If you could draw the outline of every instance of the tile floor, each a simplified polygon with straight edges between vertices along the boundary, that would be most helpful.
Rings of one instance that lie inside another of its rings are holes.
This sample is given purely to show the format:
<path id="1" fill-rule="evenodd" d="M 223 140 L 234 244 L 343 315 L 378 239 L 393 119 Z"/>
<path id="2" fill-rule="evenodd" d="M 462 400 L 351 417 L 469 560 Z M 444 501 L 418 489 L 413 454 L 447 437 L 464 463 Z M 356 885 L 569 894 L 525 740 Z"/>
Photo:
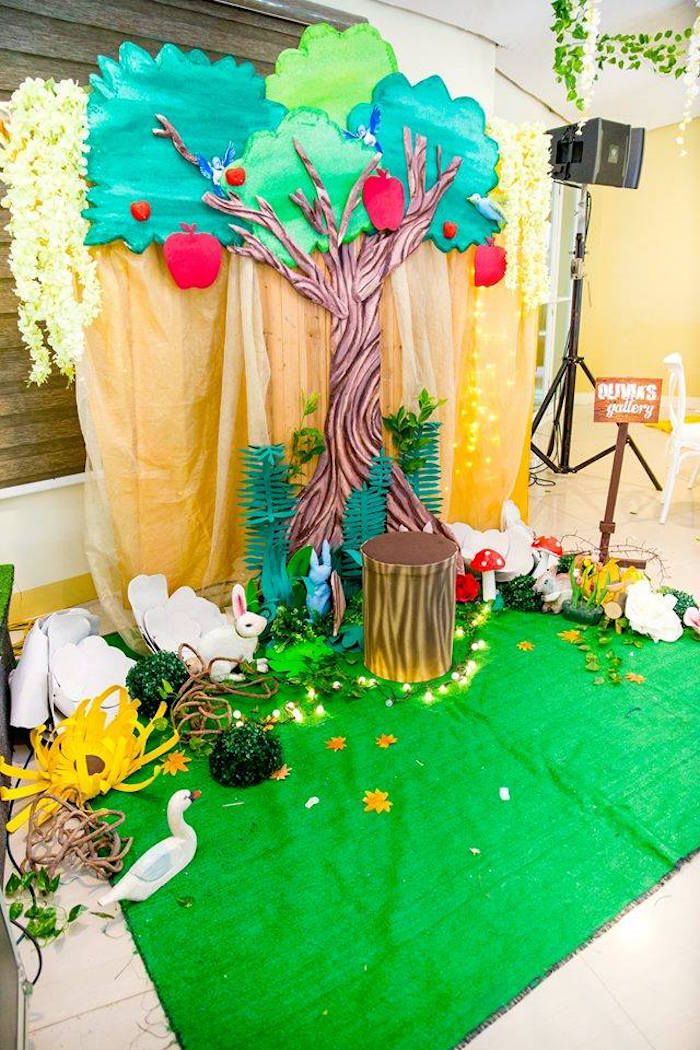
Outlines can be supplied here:
<path id="1" fill-rule="evenodd" d="M 573 958 L 473 1041 L 474 1050 L 690 1050 L 700 1050 L 700 860 L 698 856 L 635 909 Z M 98 1046 L 106 1050 L 153 1050 L 177 1045 L 144 968 L 120 916 L 109 922 L 89 915 L 63 940 L 45 952 L 45 971 L 29 1003 L 30 1046 L 35 1050 L 81 1050 Z M 664 527 L 658 524 L 660 500 L 631 454 L 624 465 L 617 517 L 617 539 L 662 549 L 670 582 L 700 594 L 700 484 L 694 498 L 686 487 L 688 471 L 678 481 L 669 521 Z M 554 487 L 531 487 L 530 521 L 544 533 L 575 533 L 593 540 L 603 511 L 610 459 L 569 477 L 558 478 Z M 591 406 L 577 406 L 575 451 L 580 460 L 610 441 L 612 427 L 590 425 Z M 61 890 L 61 903 L 68 906 L 78 902 L 94 907 L 101 887 L 89 878 L 75 878 Z M 641 427 L 635 435 L 663 482 L 666 435 Z M 23 949 L 30 976 L 36 967 L 29 945 Z"/>

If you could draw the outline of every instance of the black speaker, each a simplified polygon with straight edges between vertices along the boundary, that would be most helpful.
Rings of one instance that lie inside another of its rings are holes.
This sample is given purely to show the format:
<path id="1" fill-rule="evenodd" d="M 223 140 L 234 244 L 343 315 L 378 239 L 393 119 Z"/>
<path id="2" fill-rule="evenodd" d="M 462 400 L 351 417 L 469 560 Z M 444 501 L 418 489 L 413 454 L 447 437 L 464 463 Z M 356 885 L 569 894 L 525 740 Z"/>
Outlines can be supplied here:
<path id="1" fill-rule="evenodd" d="M 581 185 L 595 184 L 631 188 L 638 188 L 644 149 L 644 128 L 637 128 L 600 118 L 586 120 L 580 131 L 577 123 L 549 130 L 551 141 L 550 157 L 554 181 Z"/>

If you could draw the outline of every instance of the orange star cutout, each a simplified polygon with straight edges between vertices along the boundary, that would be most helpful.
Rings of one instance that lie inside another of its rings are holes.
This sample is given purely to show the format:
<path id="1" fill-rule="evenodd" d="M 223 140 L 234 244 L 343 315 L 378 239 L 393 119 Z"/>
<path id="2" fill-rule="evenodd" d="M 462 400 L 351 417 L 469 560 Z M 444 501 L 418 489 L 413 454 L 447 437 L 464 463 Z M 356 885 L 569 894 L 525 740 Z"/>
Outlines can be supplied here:
<path id="1" fill-rule="evenodd" d="M 269 779 L 279 781 L 286 779 L 292 771 L 292 767 L 290 767 L 285 763 L 278 769 L 271 773 Z"/>
<path id="2" fill-rule="evenodd" d="M 365 812 L 375 812 L 380 813 L 386 811 L 390 811 L 393 804 L 389 799 L 388 792 L 377 789 L 374 791 L 366 791 L 363 800 Z"/>
<path id="3" fill-rule="evenodd" d="M 631 682 L 639 684 L 646 682 L 645 676 L 631 672 L 629 672 L 625 675 L 625 679 Z"/>
<path id="4" fill-rule="evenodd" d="M 398 742 L 398 738 L 391 734 L 381 734 L 376 741 L 377 746 L 382 749 L 387 749 Z"/>
<path id="5" fill-rule="evenodd" d="M 189 763 L 191 759 L 181 751 L 176 751 L 170 753 L 164 761 L 162 768 L 162 772 L 173 776 L 180 772 L 187 772 Z"/>
<path id="6" fill-rule="evenodd" d="M 568 630 L 565 630 L 558 633 L 558 637 L 566 642 L 574 644 L 578 643 L 582 639 L 581 631 L 576 629 L 572 629 Z"/>
<path id="7" fill-rule="evenodd" d="M 333 751 L 343 751 L 346 747 L 346 737 L 334 737 L 326 741 L 326 748 Z"/>
<path id="8" fill-rule="evenodd" d="M 535 645 L 531 641 L 524 640 L 517 643 L 517 648 L 522 651 L 532 651 L 535 649 Z"/>

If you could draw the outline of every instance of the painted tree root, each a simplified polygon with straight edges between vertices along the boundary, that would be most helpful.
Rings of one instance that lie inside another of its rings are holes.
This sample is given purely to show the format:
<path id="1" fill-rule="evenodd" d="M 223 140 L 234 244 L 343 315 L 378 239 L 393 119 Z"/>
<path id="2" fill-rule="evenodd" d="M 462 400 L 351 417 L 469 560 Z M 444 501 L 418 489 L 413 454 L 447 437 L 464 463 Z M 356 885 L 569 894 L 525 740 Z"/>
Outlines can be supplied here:
<path id="1" fill-rule="evenodd" d="M 361 199 L 363 183 L 381 161 L 380 153 L 371 158 L 349 194 L 338 223 L 329 194 L 313 164 L 298 141 L 293 145 L 313 184 L 316 196 L 312 204 L 301 189 L 290 195 L 314 230 L 329 240 L 323 268 L 293 241 L 272 207 L 261 197 L 257 198 L 258 209 L 250 207 L 233 194 L 228 200 L 207 192 L 204 202 L 240 221 L 259 226 L 273 234 L 295 263 L 293 267 L 284 262 L 247 227 L 231 223 L 243 241 L 229 250 L 273 267 L 303 296 L 327 309 L 332 316 L 329 406 L 324 431 L 326 447 L 313 476 L 300 497 L 288 536 L 291 552 L 309 544 L 319 548 L 324 538 L 335 548 L 343 543 L 342 523 L 348 495 L 366 481 L 372 461 L 383 446 L 380 389 L 381 368 L 379 306 L 384 280 L 416 250 L 425 236 L 441 198 L 455 178 L 462 158 L 454 157 L 443 171 L 440 147 L 436 148 L 437 176 L 432 186 L 426 187 L 426 139 L 418 134 L 412 144 L 410 130 L 405 128 L 404 145 L 409 187 L 409 204 L 398 230 L 366 236 L 362 242 L 343 243 L 352 216 Z M 434 531 L 451 537 L 450 530 L 422 504 L 399 467 L 395 466 L 387 503 L 387 528 L 420 531 L 429 523 Z M 197 162 L 169 121 L 158 115 L 161 126 L 154 133 L 171 139 L 176 150 L 190 163 Z"/>

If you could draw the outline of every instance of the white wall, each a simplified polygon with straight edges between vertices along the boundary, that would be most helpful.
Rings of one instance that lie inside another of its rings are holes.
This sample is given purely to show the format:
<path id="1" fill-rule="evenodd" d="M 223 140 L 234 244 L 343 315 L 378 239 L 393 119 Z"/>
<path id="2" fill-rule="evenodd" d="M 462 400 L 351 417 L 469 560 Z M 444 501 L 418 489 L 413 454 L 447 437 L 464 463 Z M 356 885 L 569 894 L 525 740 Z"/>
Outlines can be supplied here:
<path id="1" fill-rule="evenodd" d="M 367 18 L 394 47 L 401 71 L 413 82 L 434 74 L 440 74 L 453 95 L 468 95 L 477 99 L 487 113 L 492 112 L 494 85 L 494 44 L 451 25 L 435 20 L 429 16 L 387 5 L 377 0 L 340 0 L 330 5 L 338 9 Z M 424 10 L 429 11 L 429 4 L 425 3 Z"/>
<path id="2" fill-rule="evenodd" d="M 568 122 L 562 117 L 536 98 L 520 88 L 496 69 L 494 83 L 494 112 L 496 116 L 514 123 L 522 123 L 532 121 L 539 121 L 544 123 L 547 128 L 559 126 Z"/>
<path id="3" fill-rule="evenodd" d="M 23 591 L 83 574 L 89 571 L 84 551 L 83 498 L 83 484 L 77 484 L 12 496 L 3 495 L 0 489 L 0 562 L 15 564 L 15 591 Z"/>

